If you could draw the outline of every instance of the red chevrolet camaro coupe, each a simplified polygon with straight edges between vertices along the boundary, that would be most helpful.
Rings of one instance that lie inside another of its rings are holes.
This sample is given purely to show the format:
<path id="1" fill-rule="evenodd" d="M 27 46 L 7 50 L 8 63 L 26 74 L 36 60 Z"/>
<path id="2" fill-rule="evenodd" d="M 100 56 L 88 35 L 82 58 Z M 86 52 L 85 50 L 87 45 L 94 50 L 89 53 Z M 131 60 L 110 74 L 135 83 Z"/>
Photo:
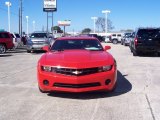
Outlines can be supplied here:
<path id="1" fill-rule="evenodd" d="M 53 44 L 51 47 L 46 46 L 42 49 L 47 51 L 47 53 L 43 54 L 39 61 L 38 62 L 37 70 L 38 82 L 39 88 L 41 92 L 62 91 L 65 92 L 77 92 L 98 91 L 111 91 L 115 89 L 117 78 L 117 73 L 116 62 L 112 55 L 109 53 L 105 51 L 111 48 L 109 47 L 111 46 L 106 46 L 103 48 L 100 42 L 96 38 L 92 37 L 61 37 L 63 38 L 58 38 Z"/>

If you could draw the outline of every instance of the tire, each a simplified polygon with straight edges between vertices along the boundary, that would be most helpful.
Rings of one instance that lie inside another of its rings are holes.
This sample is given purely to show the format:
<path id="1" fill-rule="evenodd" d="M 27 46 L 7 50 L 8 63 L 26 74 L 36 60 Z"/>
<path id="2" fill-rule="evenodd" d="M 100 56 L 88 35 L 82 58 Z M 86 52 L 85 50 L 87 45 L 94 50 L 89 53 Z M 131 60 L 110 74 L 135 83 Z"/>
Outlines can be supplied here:
<path id="1" fill-rule="evenodd" d="M 130 52 L 133 53 L 132 49 L 130 47 Z"/>
<path id="2" fill-rule="evenodd" d="M 121 41 L 121 45 L 123 45 L 123 41 Z"/>
<path id="3" fill-rule="evenodd" d="M 6 46 L 4 44 L 0 44 L 0 53 L 3 54 L 6 52 Z"/>
<path id="4" fill-rule="evenodd" d="M 112 42 L 113 44 L 117 44 L 118 42 L 118 40 L 117 39 L 113 39 Z"/>
<path id="5" fill-rule="evenodd" d="M 115 91 L 117 87 L 117 81 L 114 86 L 110 92 L 115 92 Z"/>
<path id="6" fill-rule="evenodd" d="M 139 54 L 139 52 L 135 50 L 133 50 L 132 54 L 133 52 L 133 56 L 138 56 Z"/>
<path id="7" fill-rule="evenodd" d="M 27 50 L 27 53 L 31 53 L 31 50 Z"/>
<path id="8" fill-rule="evenodd" d="M 159 52 L 155 52 L 154 54 L 157 58 L 160 54 Z"/>

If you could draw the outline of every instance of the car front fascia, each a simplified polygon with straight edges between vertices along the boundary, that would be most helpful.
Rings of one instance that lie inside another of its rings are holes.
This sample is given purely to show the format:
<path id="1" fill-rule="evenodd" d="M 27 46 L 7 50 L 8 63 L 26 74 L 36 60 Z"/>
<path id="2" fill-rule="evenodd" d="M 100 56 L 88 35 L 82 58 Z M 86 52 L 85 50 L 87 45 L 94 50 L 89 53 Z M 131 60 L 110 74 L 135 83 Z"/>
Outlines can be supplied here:
<path id="1" fill-rule="evenodd" d="M 117 72 L 116 63 L 114 63 L 111 70 L 105 72 L 101 72 L 93 74 L 81 76 L 73 76 L 60 74 L 52 72 L 46 72 L 41 69 L 42 64 L 39 63 L 38 68 L 37 77 L 38 75 L 38 81 L 40 89 L 44 90 L 45 91 L 56 91 L 73 92 L 82 92 L 102 90 L 108 91 L 112 90 L 115 85 L 117 78 Z M 100 86 L 93 87 L 79 88 L 73 88 L 57 87 L 53 87 L 54 82 L 55 83 L 60 83 L 75 84 L 85 84 L 92 83 L 96 83 L 98 82 L 102 85 Z M 43 85 L 43 81 L 46 80 L 50 81 L 48 86 Z M 105 85 L 105 81 L 108 79 L 112 80 L 111 81 L 111 83 L 109 85 Z"/>

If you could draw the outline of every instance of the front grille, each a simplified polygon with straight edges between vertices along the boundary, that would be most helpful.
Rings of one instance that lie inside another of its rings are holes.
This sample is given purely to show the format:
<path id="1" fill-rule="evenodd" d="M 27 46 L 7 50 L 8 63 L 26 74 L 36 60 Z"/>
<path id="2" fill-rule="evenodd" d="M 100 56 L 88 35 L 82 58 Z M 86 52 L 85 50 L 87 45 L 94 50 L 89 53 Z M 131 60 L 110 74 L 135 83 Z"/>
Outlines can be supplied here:
<path id="1" fill-rule="evenodd" d="M 92 74 L 97 73 L 99 72 L 99 68 L 97 67 L 93 68 L 91 68 L 77 69 L 63 68 L 52 68 L 52 72 L 53 72 L 66 75 L 76 76 L 80 76 Z"/>
<path id="2" fill-rule="evenodd" d="M 92 87 L 96 87 L 102 85 L 98 82 L 94 82 L 96 83 L 92 83 L 80 84 L 72 84 L 58 83 L 54 83 L 53 85 L 54 87 L 58 87 L 71 88 L 83 88 Z"/>
<path id="3" fill-rule="evenodd" d="M 38 45 L 45 44 L 47 42 L 43 41 L 33 41 L 33 44 Z"/>

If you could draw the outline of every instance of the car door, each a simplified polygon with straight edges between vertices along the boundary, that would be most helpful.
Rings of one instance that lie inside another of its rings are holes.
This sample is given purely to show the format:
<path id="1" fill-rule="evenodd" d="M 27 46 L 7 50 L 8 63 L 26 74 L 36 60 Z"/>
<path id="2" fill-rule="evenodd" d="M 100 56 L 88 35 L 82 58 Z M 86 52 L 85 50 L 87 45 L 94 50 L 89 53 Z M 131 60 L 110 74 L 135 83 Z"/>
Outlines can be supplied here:
<path id="1" fill-rule="evenodd" d="M 6 45 L 7 49 L 9 49 L 13 48 L 14 44 L 13 46 L 13 40 L 11 36 L 12 35 L 10 35 L 7 33 L 1 33 L 1 37 L 3 40 L 3 41 Z"/>
<path id="2" fill-rule="evenodd" d="M 121 34 L 117 34 L 117 38 L 119 42 L 121 42 L 122 36 Z"/>

